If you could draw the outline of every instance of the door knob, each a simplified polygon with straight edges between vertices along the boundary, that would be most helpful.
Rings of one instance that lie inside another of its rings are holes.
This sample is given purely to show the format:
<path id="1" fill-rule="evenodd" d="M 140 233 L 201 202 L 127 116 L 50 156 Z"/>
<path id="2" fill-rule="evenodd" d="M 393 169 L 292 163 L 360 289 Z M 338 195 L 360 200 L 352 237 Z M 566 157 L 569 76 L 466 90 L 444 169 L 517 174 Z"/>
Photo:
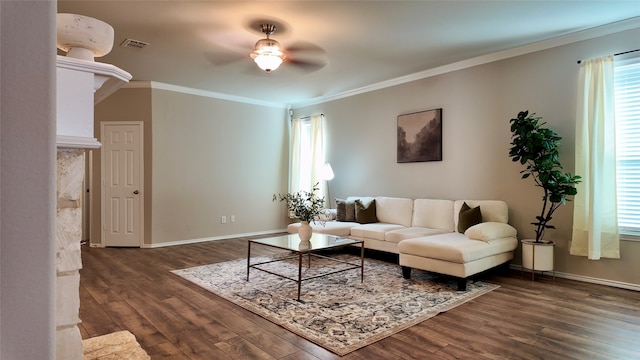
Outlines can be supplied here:
<path id="1" fill-rule="evenodd" d="M 138 192 L 140 191 L 137 190 L 133 191 L 133 194 L 137 194 L 136 195 L 140 193 Z"/>

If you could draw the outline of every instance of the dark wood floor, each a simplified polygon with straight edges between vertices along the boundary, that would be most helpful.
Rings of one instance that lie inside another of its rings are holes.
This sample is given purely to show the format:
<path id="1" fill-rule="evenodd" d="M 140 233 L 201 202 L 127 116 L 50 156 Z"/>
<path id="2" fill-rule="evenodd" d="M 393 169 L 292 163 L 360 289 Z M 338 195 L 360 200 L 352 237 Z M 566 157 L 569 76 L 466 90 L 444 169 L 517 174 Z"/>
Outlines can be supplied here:
<path id="1" fill-rule="evenodd" d="M 81 332 L 84 339 L 122 330 L 130 330 L 153 359 L 335 359 L 340 357 L 274 324 L 208 292 L 170 273 L 173 270 L 246 257 L 247 243 L 246 238 L 153 249 L 104 248 L 82 248 L 84 268 L 81 272 Z M 483 275 L 482 280 L 500 284 L 500 288 L 408 329 L 347 355 L 346 359 L 640 359 L 640 293 L 632 291 L 562 279 L 542 279 L 534 282 L 517 272 L 511 273 L 502 270 Z M 252 251 L 255 255 L 268 254 L 269 250 L 256 246 Z"/>

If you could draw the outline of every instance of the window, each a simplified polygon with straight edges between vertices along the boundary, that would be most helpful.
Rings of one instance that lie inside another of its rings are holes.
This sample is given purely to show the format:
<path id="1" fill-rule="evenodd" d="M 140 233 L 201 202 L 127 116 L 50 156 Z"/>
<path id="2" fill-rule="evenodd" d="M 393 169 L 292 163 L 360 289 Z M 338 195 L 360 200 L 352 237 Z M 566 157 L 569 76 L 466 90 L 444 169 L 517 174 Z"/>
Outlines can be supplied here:
<path id="1" fill-rule="evenodd" d="M 615 97 L 616 139 L 616 169 L 618 219 L 619 231 L 621 235 L 627 235 L 640 236 L 640 57 L 634 58 L 615 62 L 614 79 Z"/>
<path id="2" fill-rule="evenodd" d="M 320 114 L 305 118 L 292 120 L 291 129 L 290 179 L 289 180 L 289 192 L 296 192 L 301 190 L 306 191 L 310 191 L 315 184 L 319 185 L 318 196 L 324 196 L 326 187 L 322 175 L 322 170 L 324 163 L 324 138 L 323 133 L 324 119 L 324 115 Z"/>

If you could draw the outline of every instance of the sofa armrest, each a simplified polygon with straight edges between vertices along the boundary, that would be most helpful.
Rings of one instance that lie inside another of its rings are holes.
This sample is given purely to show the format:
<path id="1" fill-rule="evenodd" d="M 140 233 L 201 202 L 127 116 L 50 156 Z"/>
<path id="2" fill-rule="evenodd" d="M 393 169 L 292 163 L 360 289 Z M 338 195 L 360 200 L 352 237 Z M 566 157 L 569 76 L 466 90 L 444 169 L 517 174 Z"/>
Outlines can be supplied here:
<path id="1" fill-rule="evenodd" d="M 508 237 L 516 237 L 517 233 L 517 230 L 509 224 L 497 222 L 484 222 L 470 227 L 465 231 L 464 235 L 470 239 L 483 241 L 488 242 L 496 239 Z"/>

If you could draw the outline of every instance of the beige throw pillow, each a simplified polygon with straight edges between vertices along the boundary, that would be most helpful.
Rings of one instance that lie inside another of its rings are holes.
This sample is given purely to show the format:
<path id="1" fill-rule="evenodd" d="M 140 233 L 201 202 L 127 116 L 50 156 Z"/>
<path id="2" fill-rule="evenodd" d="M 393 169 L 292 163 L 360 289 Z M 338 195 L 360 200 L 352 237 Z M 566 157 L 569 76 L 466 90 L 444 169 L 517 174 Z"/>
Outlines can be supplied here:
<path id="1" fill-rule="evenodd" d="M 485 222 L 469 227 L 464 233 L 469 239 L 478 240 L 486 242 L 490 242 L 492 240 L 508 237 L 517 237 L 517 230 L 509 224 L 496 222 Z"/>

